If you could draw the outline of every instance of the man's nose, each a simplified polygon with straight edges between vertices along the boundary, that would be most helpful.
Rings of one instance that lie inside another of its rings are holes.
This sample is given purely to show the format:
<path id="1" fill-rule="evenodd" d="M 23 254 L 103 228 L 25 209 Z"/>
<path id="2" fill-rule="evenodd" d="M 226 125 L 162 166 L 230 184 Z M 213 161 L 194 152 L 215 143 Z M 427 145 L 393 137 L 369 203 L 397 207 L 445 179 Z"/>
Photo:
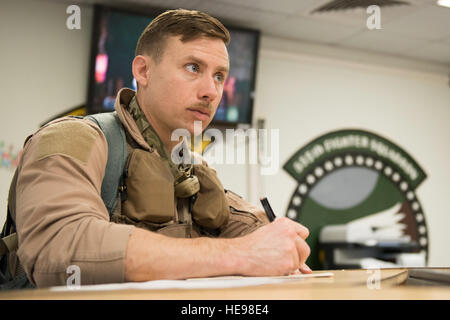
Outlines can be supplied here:
<path id="1" fill-rule="evenodd" d="M 214 78 L 212 77 L 207 76 L 203 77 L 199 86 L 198 96 L 200 100 L 211 102 L 212 101 L 217 97 L 218 93 L 218 88 Z"/>

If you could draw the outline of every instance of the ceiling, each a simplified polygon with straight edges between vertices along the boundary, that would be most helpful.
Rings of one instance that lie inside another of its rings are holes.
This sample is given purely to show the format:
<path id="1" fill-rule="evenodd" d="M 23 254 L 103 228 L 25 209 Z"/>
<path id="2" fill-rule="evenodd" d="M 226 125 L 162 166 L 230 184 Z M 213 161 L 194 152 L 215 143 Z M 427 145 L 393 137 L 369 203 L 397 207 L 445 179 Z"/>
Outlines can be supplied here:
<path id="1" fill-rule="evenodd" d="M 450 67 L 450 9 L 436 5 L 436 0 L 407 0 L 411 5 L 394 6 L 381 8 L 381 29 L 369 30 L 366 24 L 369 15 L 364 8 L 335 12 L 317 13 L 310 13 L 331 0 L 125 0 L 117 1 L 95 0 L 85 0 L 80 2 L 111 4 L 126 3 L 126 5 L 153 6 L 168 8 L 181 8 L 202 10 L 218 18 L 225 24 L 259 29 L 263 35 L 331 46 L 339 48 L 357 49 L 400 57 L 404 57 L 436 63 Z"/>

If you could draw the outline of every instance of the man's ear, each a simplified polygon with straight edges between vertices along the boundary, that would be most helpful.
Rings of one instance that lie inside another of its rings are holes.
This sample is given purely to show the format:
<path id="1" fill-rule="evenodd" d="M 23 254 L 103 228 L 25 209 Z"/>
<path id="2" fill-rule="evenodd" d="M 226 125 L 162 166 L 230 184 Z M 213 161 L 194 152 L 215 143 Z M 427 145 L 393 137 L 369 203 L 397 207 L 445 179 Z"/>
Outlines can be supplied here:
<path id="1" fill-rule="evenodd" d="M 136 80 L 139 86 L 143 86 L 143 87 L 147 86 L 149 80 L 150 58 L 142 55 L 137 55 L 134 59 L 132 63 L 132 70 L 133 76 Z"/>

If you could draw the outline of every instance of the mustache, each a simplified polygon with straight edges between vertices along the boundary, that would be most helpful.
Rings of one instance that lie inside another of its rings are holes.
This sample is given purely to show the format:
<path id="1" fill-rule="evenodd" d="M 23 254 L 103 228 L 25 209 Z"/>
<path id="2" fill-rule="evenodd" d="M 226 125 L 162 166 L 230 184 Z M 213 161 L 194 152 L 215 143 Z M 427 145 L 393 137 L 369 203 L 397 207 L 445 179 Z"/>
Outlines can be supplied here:
<path id="1" fill-rule="evenodd" d="M 200 103 L 196 103 L 189 106 L 188 108 L 195 108 L 208 109 L 206 110 L 212 111 L 212 106 L 210 102 L 198 102 Z"/>

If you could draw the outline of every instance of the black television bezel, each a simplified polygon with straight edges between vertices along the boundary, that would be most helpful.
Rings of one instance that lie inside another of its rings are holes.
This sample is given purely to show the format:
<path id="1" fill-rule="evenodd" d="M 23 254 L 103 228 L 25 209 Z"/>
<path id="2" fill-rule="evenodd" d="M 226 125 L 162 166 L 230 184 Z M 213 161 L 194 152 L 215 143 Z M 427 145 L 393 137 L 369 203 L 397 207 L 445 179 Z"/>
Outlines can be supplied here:
<path id="1" fill-rule="evenodd" d="M 166 8 L 142 6 L 137 5 L 132 8 L 119 5 L 107 5 L 95 4 L 92 25 L 92 33 L 90 49 L 90 55 L 88 77 L 88 84 L 86 108 L 87 114 L 90 114 L 98 112 L 98 110 L 93 110 L 93 105 L 95 86 L 95 69 L 98 40 L 100 31 L 100 18 L 102 13 L 106 10 L 150 17 L 158 15 L 171 8 Z M 221 128 L 236 128 L 239 124 L 253 125 L 253 120 L 254 100 L 255 96 L 256 76 L 258 66 L 260 37 L 261 34 L 259 30 L 237 26 L 224 22 L 226 19 L 219 18 L 227 29 L 231 31 L 241 31 L 255 34 L 256 36 L 253 52 L 255 59 L 250 85 L 251 91 L 250 90 L 249 122 L 233 122 L 213 119 L 209 126 L 215 126 Z M 109 112 L 109 110 L 102 110 L 99 112 Z"/>

